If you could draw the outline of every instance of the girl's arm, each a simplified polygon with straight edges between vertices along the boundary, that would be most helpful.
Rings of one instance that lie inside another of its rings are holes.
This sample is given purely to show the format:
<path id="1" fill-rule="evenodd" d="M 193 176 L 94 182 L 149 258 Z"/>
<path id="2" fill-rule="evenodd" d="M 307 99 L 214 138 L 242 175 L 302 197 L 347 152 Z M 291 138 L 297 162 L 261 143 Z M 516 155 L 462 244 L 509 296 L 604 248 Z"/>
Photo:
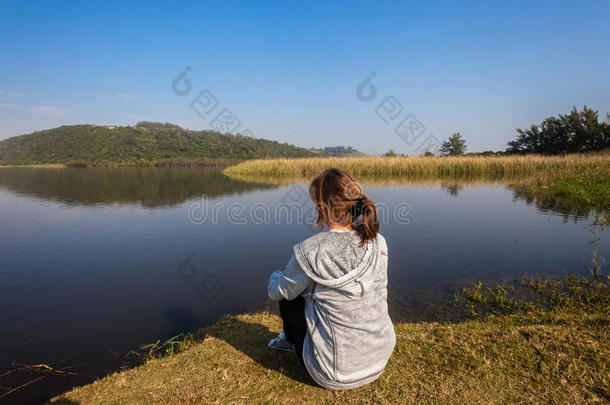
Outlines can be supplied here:
<path id="1" fill-rule="evenodd" d="M 289 300 L 293 300 L 314 283 L 301 269 L 293 254 L 284 270 L 285 271 L 275 271 L 270 277 L 268 283 L 268 295 L 271 300 L 279 300 L 284 299 Z"/>

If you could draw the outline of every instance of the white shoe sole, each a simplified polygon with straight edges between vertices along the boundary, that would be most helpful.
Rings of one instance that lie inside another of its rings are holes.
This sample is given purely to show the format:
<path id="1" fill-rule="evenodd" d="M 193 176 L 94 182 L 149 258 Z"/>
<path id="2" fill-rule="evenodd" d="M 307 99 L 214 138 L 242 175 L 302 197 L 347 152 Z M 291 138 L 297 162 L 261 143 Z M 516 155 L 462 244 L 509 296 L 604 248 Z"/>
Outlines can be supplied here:
<path id="1" fill-rule="evenodd" d="M 280 347 L 272 345 L 273 344 L 268 344 L 268 348 L 272 350 L 277 350 L 282 351 L 295 353 L 295 349 L 289 348 Z"/>

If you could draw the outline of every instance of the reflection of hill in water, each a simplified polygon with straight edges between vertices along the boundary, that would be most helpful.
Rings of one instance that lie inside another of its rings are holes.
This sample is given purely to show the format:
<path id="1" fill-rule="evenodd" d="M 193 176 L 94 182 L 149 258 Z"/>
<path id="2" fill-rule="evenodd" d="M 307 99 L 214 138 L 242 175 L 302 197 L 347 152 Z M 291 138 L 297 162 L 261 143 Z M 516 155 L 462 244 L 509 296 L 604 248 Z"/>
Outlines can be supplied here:
<path id="1" fill-rule="evenodd" d="M 89 205 L 119 203 L 138 203 L 146 207 L 155 207 L 179 204 L 186 200 L 204 195 L 212 198 L 266 188 L 274 188 L 275 186 L 229 178 L 218 169 L 210 168 L 197 169 L 179 168 L 168 169 L 154 168 L 102 168 L 80 169 L 6 168 L 0 170 L 0 186 L 17 193 L 43 199 L 54 200 L 69 204 L 82 205 Z"/>
<path id="2" fill-rule="evenodd" d="M 297 182 L 307 183 L 312 179 L 283 177 L 275 178 L 237 177 L 224 175 L 220 169 L 214 168 L 96 168 L 84 169 L 0 168 L 0 186 L 20 194 L 77 205 L 88 205 L 122 203 L 139 203 L 145 207 L 155 207 L 173 205 L 204 195 L 211 198 L 262 189 L 269 189 Z M 564 214 L 565 218 L 577 220 L 595 213 L 594 207 L 587 205 L 580 205 L 554 198 L 537 196 L 531 192 L 527 186 L 529 179 L 512 180 L 480 177 L 470 178 L 448 178 L 416 177 L 402 178 L 391 177 L 358 179 L 364 186 L 432 186 L 439 185 L 448 193 L 457 198 L 464 188 L 477 187 L 493 184 L 501 184 L 513 191 L 513 198 L 534 205 L 541 211 Z"/>

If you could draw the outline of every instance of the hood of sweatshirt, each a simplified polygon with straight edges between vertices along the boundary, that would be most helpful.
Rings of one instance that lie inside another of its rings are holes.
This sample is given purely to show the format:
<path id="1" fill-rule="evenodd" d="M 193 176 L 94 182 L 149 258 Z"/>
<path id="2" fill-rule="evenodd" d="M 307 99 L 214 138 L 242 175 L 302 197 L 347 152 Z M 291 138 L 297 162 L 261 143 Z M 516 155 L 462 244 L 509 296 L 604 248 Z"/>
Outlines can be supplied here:
<path id="1" fill-rule="evenodd" d="M 303 270 L 315 283 L 333 288 L 339 288 L 365 273 L 373 259 L 375 250 L 373 240 L 360 247 L 360 238 L 355 231 L 338 231 L 332 230 L 327 232 L 321 232 L 294 246 L 295 257 Z"/>

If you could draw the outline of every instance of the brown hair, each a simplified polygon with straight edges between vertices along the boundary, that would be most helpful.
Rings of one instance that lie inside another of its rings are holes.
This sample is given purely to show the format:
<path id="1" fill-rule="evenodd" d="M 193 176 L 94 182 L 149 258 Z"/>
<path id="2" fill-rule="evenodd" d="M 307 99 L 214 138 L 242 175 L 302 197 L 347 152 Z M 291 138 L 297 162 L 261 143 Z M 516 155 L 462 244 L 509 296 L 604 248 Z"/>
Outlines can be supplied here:
<path id="1" fill-rule="evenodd" d="M 310 195 L 315 204 L 318 216 L 314 225 L 321 228 L 335 224 L 345 226 L 350 226 L 357 232 L 361 239 L 360 247 L 367 242 L 374 239 L 379 231 L 379 226 L 376 206 L 373 201 L 366 196 L 361 188 L 350 174 L 337 168 L 326 169 L 312 181 L 309 190 Z"/>

